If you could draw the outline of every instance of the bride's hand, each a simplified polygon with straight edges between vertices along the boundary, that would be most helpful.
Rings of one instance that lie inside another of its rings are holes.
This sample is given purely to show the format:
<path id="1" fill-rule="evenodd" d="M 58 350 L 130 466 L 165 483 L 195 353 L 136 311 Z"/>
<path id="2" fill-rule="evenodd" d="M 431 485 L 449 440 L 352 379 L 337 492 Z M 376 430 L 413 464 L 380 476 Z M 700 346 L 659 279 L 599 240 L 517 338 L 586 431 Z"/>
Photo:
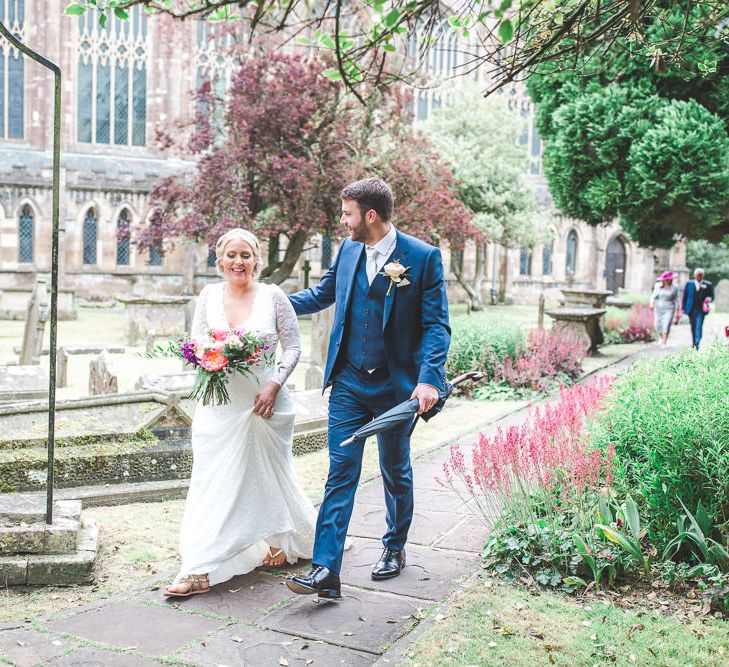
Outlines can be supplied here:
<path id="1" fill-rule="evenodd" d="M 276 397 L 281 388 L 279 384 L 274 381 L 269 381 L 255 397 L 253 409 L 253 413 L 266 419 L 270 419 L 273 415 L 274 411 L 274 405 Z"/>

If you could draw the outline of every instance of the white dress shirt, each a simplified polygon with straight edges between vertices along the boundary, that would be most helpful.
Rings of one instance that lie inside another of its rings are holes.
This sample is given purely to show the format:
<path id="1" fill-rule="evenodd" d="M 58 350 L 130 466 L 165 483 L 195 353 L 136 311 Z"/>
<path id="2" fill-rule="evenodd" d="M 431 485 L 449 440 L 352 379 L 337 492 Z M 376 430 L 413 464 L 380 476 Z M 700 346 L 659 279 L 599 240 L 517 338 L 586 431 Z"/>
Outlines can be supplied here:
<path id="1" fill-rule="evenodd" d="M 367 263 L 366 267 L 369 284 L 371 284 L 375 277 L 382 269 L 395 247 L 397 238 L 397 233 L 395 227 L 391 224 L 388 232 L 382 239 L 372 246 L 366 246 Z"/>

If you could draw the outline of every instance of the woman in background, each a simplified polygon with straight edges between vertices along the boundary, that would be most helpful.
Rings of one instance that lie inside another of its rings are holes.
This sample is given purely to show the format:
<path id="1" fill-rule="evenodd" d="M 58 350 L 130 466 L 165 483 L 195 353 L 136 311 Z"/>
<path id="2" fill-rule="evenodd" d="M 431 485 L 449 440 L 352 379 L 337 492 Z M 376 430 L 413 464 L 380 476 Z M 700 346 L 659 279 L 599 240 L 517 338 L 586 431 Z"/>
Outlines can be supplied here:
<path id="1" fill-rule="evenodd" d="M 667 341 L 674 315 L 678 306 L 678 288 L 673 284 L 674 274 L 670 271 L 664 271 L 660 278 L 660 282 L 654 288 L 650 301 L 650 306 L 654 311 L 654 324 L 656 332 L 659 334 L 661 345 L 665 346 Z"/>

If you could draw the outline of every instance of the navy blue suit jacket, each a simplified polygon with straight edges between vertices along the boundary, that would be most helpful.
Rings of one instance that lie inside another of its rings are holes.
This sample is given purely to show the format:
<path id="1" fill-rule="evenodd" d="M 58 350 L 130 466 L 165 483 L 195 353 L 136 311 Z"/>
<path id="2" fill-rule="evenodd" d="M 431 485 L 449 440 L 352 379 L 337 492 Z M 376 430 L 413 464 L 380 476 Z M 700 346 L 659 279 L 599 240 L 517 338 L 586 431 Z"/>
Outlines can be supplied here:
<path id="1" fill-rule="evenodd" d="M 384 304 L 383 332 L 388 368 L 398 400 L 407 400 L 418 382 L 444 389 L 444 368 L 450 341 L 450 329 L 442 259 L 439 249 L 397 230 L 396 246 L 387 262 L 398 260 L 406 268 L 410 284 L 402 287 L 393 286 Z M 341 246 L 335 262 L 316 286 L 294 293 L 289 297 L 297 316 L 317 312 L 335 304 L 334 320 L 330 338 L 324 378 L 324 389 L 332 382 L 332 375 L 338 361 L 350 303 L 355 272 L 364 250 L 364 244 L 346 239 Z"/>
<path id="2" fill-rule="evenodd" d="M 682 301 L 682 309 L 685 314 L 690 314 L 694 308 L 701 308 L 704 300 L 708 297 L 714 299 L 713 285 L 710 281 L 702 280 L 700 289 L 697 294 L 695 282 L 692 278 L 686 285 L 683 292 Z"/>

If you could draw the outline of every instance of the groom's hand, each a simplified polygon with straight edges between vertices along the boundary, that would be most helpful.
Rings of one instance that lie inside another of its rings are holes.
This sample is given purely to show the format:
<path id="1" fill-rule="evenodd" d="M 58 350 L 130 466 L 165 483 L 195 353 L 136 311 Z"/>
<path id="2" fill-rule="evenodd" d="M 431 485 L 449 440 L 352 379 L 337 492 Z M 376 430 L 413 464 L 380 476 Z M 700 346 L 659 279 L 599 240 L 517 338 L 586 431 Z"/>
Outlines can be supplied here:
<path id="1" fill-rule="evenodd" d="M 422 414 L 432 408 L 437 402 L 439 398 L 439 394 L 437 389 L 431 385 L 421 383 L 416 386 L 410 398 L 418 398 L 419 404 L 418 414 Z"/>

